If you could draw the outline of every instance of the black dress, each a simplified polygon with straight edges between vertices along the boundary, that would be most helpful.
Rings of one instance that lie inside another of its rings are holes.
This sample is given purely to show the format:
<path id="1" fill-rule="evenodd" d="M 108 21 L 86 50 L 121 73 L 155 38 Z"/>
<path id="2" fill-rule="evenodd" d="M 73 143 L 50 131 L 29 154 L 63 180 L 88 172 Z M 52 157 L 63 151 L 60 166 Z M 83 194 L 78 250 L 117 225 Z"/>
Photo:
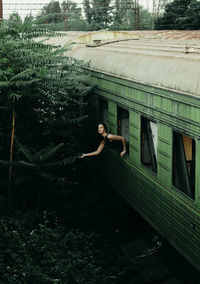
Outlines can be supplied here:
<path id="1" fill-rule="evenodd" d="M 107 133 L 106 138 L 105 136 L 104 141 L 108 147 L 112 149 L 116 149 L 120 151 L 122 151 L 122 147 L 121 143 L 118 142 L 120 141 L 110 140 L 108 137 L 108 135 L 111 133 Z"/>

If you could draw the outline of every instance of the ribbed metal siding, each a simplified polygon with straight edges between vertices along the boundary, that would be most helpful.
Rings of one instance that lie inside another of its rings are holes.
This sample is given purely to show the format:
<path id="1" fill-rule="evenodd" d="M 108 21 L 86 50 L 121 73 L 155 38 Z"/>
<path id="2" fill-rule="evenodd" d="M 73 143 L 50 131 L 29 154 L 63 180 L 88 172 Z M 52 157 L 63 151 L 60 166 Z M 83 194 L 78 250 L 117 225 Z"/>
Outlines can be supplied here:
<path id="1" fill-rule="evenodd" d="M 113 133 L 117 133 L 117 107 L 115 103 L 111 102 L 109 102 L 108 105 L 108 118 L 109 126 L 108 124 L 109 129 L 108 130 Z"/>
<path id="2" fill-rule="evenodd" d="M 153 87 L 141 85 L 105 74 L 101 75 L 92 71 L 91 82 L 97 84 L 94 91 L 96 95 L 106 99 L 109 103 L 108 107 L 109 111 L 109 124 L 111 132 L 117 134 L 117 105 L 129 110 L 130 120 L 130 151 L 129 158 L 121 159 L 118 152 L 106 148 L 99 157 L 89 160 L 98 171 L 133 207 L 200 271 L 200 248 L 199 244 L 200 224 L 199 195 L 198 197 L 200 178 L 200 159 L 197 154 L 196 171 L 196 197 L 195 201 L 172 187 L 172 136 L 173 130 L 182 132 L 188 134 L 196 140 L 197 150 L 198 154 L 200 150 L 200 143 L 198 139 L 200 135 L 200 126 L 198 122 L 200 115 L 200 105 L 198 99 L 178 93 L 173 93 L 169 91 L 157 89 Z M 140 131 L 142 115 L 157 122 L 158 128 L 158 171 L 157 175 L 141 165 L 141 143 Z M 198 121 L 194 120 L 198 117 Z"/>
<path id="3" fill-rule="evenodd" d="M 200 269 L 200 248 L 199 244 L 200 222 L 199 212 L 197 210 L 196 214 L 192 213 L 189 206 L 184 205 L 178 198 L 174 198 L 171 191 L 165 189 L 142 168 L 137 168 L 129 162 L 121 160 L 119 156 L 119 153 L 109 149 L 105 149 L 104 153 L 100 156 L 89 161 L 93 167 L 99 169 L 98 173 L 120 193 L 131 205 L 135 209 L 157 230 L 191 262 L 198 269 Z M 192 228 L 192 224 L 196 224 L 195 229 Z"/>
<path id="4" fill-rule="evenodd" d="M 172 131 L 171 127 L 168 126 L 161 123 L 159 123 L 158 128 L 158 177 L 161 183 L 169 187 L 171 187 L 171 183 L 172 171 Z"/>

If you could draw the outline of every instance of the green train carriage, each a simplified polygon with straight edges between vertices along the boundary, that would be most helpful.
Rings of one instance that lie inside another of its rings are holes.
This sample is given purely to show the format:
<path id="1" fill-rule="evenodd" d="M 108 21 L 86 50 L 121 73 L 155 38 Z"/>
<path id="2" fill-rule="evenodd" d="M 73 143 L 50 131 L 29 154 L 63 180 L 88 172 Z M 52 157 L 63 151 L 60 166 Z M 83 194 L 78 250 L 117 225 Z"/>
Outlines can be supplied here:
<path id="1" fill-rule="evenodd" d="M 128 153 L 124 159 L 120 158 L 118 150 L 107 147 L 100 156 L 87 159 L 103 178 L 114 187 L 127 202 L 137 211 L 193 265 L 200 271 L 200 33 L 168 31 L 161 33 L 152 32 L 127 33 L 117 38 L 117 33 L 96 33 L 90 34 L 90 40 L 98 40 L 98 44 L 89 42 L 85 47 L 83 36 L 80 44 L 71 51 L 71 56 L 89 63 L 86 69 L 89 76 L 84 79 L 86 83 L 94 86 L 92 97 L 94 128 L 96 132 L 96 125 L 100 119 L 106 121 L 112 134 L 119 134 L 125 136 L 128 143 Z"/>

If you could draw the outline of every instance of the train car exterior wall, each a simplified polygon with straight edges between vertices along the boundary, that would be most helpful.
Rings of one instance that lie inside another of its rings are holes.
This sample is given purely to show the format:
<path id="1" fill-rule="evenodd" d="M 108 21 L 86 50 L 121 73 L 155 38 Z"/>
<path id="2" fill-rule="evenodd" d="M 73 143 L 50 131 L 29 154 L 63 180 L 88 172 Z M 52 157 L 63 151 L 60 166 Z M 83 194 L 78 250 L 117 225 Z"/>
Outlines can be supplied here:
<path id="1" fill-rule="evenodd" d="M 93 114 L 93 121 L 97 124 L 99 120 L 99 98 L 108 102 L 108 127 L 111 133 L 117 134 L 117 107 L 123 108 L 129 112 L 129 131 L 130 135 L 129 154 L 123 159 L 121 159 L 118 152 L 107 147 L 100 156 L 88 159 L 88 162 L 92 164 L 105 179 L 123 196 L 132 207 L 137 211 L 192 264 L 200 271 L 200 248 L 199 244 L 200 236 L 200 127 L 200 102 L 199 98 L 185 93 L 143 84 L 120 77 L 88 69 L 90 75 L 85 82 L 95 86 L 92 96 Z M 195 159 L 195 194 L 192 198 L 179 190 L 173 185 L 172 177 L 173 175 L 173 132 L 176 132 L 191 137 L 195 143 L 196 154 Z M 141 161 L 141 121 L 142 117 L 154 122 L 157 124 L 158 139 L 157 140 L 157 171 L 154 172 L 143 165 Z"/>

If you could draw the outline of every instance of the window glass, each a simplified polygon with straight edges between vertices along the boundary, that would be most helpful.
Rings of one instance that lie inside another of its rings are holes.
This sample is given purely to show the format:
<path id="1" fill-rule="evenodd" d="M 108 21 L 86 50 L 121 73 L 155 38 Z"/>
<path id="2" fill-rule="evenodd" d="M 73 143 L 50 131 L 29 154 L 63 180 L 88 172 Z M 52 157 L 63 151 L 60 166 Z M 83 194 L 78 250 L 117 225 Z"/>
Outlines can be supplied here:
<path id="1" fill-rule="evenodd" d="M 157 124 L 154 122 L 142 117 L 141 120 L 141 161 L 144 166 L 156 173 L 157 171 L 157 143 L 158 139 L 157 134 Z"/>
<path id="2" fill-rule="evenodd" d="M 194 199 L 195 193 L 195 156 L 196 152 L 195 147 L 195 140 L 185 135 L 175 132 L 173 132 L 173 185 L 180 190 L 186 194 Z"/>
<path id="3" fill-rule="evenodd" d="M 129 111 L 126 110 L 118 107 L 117 109 L 118 127 L 118 135 L 125 137 L 126 141 L 127 155 L 129 152 L 129 139 L 130 141 L 129 132 Z"/>

